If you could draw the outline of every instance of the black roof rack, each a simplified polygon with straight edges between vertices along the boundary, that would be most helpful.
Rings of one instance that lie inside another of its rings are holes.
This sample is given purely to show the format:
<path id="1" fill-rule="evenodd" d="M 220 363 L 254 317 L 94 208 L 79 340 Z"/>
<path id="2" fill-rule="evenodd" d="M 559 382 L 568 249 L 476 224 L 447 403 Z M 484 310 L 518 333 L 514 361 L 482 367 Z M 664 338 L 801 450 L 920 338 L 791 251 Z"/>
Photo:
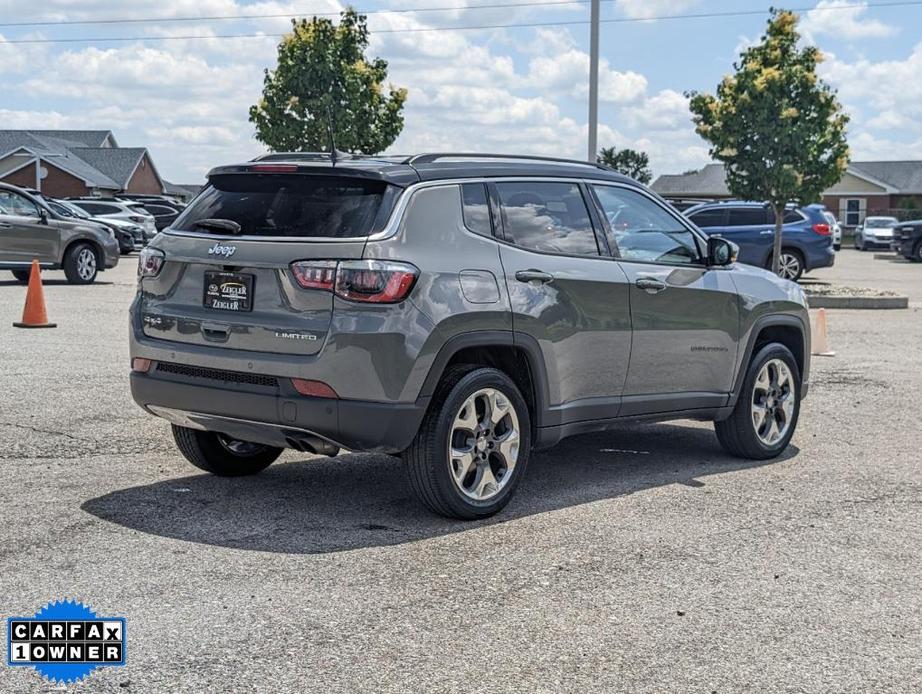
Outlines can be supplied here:
<path id="1" fill-rule="evenodd" d="M 272 152 L 260 155 L 252 159 L 253 162 L 262 161 L 289 162 L 334 161 L 330 152 Z M 402 163 L 406 156 L 372 155 L 345 153 L 337 151 L 336 156 L 336 161 L 378 161 L 396 164 Z"/>
<path id="2" fill-rule="evenodd" d="M 609 171 L 610 167 L 594 162 L 562 158 L 532 155 L 523 155 L 488 153 L 461 153 L 444 152 L 440 153 L 427 153 L 410 156 L 401 162 L 410 165 L 433 163 L 441 159 L 488 159 L 518 161 L 533 161 L 586 166 Z"/>

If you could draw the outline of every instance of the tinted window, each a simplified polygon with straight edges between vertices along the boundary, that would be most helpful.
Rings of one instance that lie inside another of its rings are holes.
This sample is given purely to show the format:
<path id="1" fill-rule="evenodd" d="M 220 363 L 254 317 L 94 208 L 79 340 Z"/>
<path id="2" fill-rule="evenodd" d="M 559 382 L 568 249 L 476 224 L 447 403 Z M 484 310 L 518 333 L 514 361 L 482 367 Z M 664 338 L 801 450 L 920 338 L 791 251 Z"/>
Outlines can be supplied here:
<path id="1" fill-rule="evenodd" d="M 0 206 L 9 214 L 15 216 L 39 216 L 39 209 L 37 205 L 22 196 L 10 191 L 0 191 Z"/>
<path id="2" fill-rule="evenodd" d="M 264 175 L 228 174 L 213 177 L 207 189 L 187 208 L 173 225 L 174 229 L 195 230 L 194 221 L 212 218 L 231 220 L 239 224 L 244 235 L 344 238 L 368 236 L 372 232 L 388 186 L 382 181 L 330 176 L 315 176 L 292 174 Z"/>
<path id="3" fill-rule="evenodd" d="M 578 186 L 572 183 L 556 182 L 502 182 L 496 184 L 504 216 L 505 239 L 522 247 L 543 252 L 586 255 L 598 255 L 598 248 L 586 206 Z"/>
<path id="4" fill-rule="evenodd" d="M 765 225 L 769 223 L 768 214 L 766 208 L 754 207 L 737 207 L 728 209 L 728 226 L 748 226 Z"/>
<path id="5" fill-rule="evenodd" d="M 73 204 L 85 210 L 92 215 L 100 215 L 115 214 L 120 211 L 118 208 L 101 203 L 97 203 L 78 201 Z"/>
<path id="6" fill-rule="evenodd" d="M 698 227 L 702 228 L 726 226 L 726 210 L 719 208 L 712 208 L 699 211 L 688 216 Z"/>
<path id="7" fill-rule="evenodd" d="M 485 184 L 479 183 L 462 184 L 461 188 L 462 196 L 462 207 L 464 223 L 467 228 L 476 233 L 487 236 L 492 235 L 492 231 L 489 207 Z"/>
<path id="8" fill-rule="evenodd" d="M 151 214 L 157 216 L 171 215 L 177 213 L 173 209 L 168 207 L 148 204 L 144 206 L 144 209 Z"/>
<path id="9" fill-rule="evenodd" d="M 800 212 L 795 209 L 786 209 L 783 219 L 783 224 L 797 223 L 804 221 L 804 217 Z M 775 222 L 775 214 L 773 209 L 767 210 L 768 218 L 768 223 L 773 225 Z"/>
<path id="10" fill-rule="evenodd" d="M 628 260 L 685 264 L 699 262 L 700 252 L 696 238 L 681 222 L 659 205 L 640 193 L 624 188 L 609 186 L 593 186 L 604 213 L 610 224 L 610 242 L 618 257 Z"/>

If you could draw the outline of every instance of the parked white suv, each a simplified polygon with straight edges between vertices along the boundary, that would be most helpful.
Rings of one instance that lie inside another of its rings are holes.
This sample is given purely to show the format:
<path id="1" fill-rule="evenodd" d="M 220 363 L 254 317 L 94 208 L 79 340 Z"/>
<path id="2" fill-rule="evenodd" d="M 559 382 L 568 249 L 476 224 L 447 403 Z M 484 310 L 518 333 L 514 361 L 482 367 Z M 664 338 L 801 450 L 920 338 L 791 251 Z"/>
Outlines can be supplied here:
<path id="1" fill-rule="evenodd" d="M 106 217 L 125 220 L 141 226 L 144 231 L 145 239 L 148 241 L 156 235 L 157 231 L 154 217 L 139 203 L 117 200 L 90 198 L 67 199 L 71 203 L 79 207 L 94 217 Z"/>

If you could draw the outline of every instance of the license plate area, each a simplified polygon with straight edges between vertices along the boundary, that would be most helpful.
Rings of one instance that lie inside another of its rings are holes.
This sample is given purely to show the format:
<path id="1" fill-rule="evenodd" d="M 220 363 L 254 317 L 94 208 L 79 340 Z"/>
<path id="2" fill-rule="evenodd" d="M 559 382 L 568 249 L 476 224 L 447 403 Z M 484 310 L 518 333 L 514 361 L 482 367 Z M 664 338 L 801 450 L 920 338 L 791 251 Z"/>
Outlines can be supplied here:
<path id="1" fill-rule="evenodd" d="M 246 312 L 252 310 L 252 300 L 255 278 L 253 274 L 228 272 L 204 272 L 203 306 L 210 309 L 235 312 Z"/>

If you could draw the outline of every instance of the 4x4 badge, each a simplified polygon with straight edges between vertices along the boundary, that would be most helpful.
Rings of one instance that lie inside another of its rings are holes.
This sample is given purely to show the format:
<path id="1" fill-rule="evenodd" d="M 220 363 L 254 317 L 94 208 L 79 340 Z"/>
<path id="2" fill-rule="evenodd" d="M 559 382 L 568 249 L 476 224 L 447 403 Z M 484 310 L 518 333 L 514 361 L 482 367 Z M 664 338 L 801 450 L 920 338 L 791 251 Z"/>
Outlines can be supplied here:
<path id="1" fill-rule="evenodd" d="M 229 257 L 233 255 L 237 250 L 235 246 L 223 245 L 217 243 L 209 249 L 208 252 L 209 255 L 222 255 L 225 257 Z"/>

